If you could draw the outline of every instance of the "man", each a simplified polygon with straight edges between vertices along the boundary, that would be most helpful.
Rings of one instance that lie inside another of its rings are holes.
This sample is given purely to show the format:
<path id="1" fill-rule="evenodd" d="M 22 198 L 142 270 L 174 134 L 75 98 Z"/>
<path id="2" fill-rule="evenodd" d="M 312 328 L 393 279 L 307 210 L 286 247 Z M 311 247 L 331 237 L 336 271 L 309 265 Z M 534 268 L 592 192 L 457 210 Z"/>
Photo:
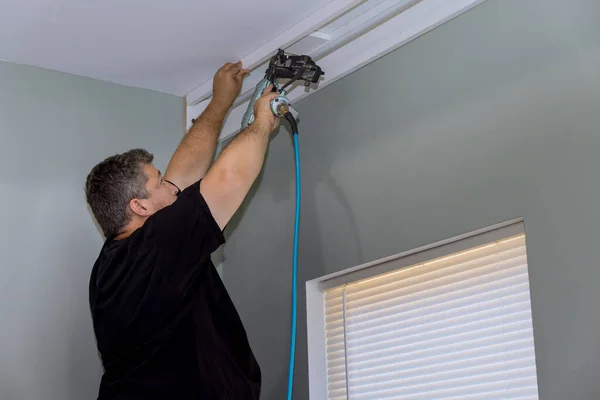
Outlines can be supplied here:
<path id="1" fill-rule="evenodd" d="M 270 110 L 270 101 L 276 96 L 269 87 L 255 105 L 255 120 L 230 143 L 211 166 L 223 121 L 238 94 L 247 71 L 240 64 L 227 63 L 215 74 L 212 100 L 179 145 L 164 175 L 152 165 L 153 156 L 144 150 L 133 150 L 108 158 L 93 168 L 86 180 L 86 200 L 107 239 L 91 273 L 89 297 L 97 343 L 105 371 L 100 385 L 99 399 L 259 399 L 261 372 L 249 345 L 242 323 L 209 257 L 224 241 L 222 231 L 241 204 L 262 167 L 270 133 L 280 124 Z"/>

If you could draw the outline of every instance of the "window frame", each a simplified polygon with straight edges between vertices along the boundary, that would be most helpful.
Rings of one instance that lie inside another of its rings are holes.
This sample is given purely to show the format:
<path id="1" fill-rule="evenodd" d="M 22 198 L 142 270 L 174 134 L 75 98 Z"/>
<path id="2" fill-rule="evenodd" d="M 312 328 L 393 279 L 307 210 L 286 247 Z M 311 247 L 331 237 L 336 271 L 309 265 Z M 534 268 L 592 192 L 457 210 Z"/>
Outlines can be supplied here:
<path id="1" fill-rule="evenodd" d="M 307 281 L 306 286 L 307 335 L 309 385 L 309 399 L 328 399 L 328 393 L 326 349 L 324 293 L 326 290 L 403 268 L 426 262 L 430 260 L 447 256 L 514 236 L 525 234 L 524 222 L 523 218 L 517 218 L 414 249 L 403 252 Z"/>

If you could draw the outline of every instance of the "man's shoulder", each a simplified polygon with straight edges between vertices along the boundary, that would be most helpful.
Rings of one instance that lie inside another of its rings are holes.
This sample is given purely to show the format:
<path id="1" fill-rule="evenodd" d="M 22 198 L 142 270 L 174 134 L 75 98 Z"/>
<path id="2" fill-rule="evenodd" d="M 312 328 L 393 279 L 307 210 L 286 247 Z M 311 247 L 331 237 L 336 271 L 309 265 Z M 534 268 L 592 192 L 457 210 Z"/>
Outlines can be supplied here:
<path id="1" fill-rule="evenodd" d="M 131 268 L 135 265 L 139 268 L 144 265 L 148 264 L 149 254 L 152 247 L 148 242 L 148 235 L 143 226 L 126 238 L 118 240 L 110 239 L 106 240 L 92 268 L 90 285 L 93 284 L 98 287 L 104 286 L 108 283 L 117 283 L 122 280 L 121 275 L 129 275 L 132 273 Z"/>

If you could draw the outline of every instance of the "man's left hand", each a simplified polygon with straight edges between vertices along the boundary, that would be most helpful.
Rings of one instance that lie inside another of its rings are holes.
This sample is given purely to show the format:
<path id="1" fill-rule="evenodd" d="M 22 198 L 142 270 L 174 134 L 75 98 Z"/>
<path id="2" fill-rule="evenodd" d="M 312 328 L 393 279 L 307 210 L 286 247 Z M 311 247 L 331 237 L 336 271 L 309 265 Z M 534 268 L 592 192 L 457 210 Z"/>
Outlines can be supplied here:
<path id="1" fill-rule="evenodd" d="M 213 101 L 214 101 L 229 108 L 231 106 L 238 95 L 241 89 L 243 79 L 250 71 L 246 69 L 243 69 L 241 61 L 234 63 L 227 63 L 220 68 L 216 73 L 213 79 Z"/>

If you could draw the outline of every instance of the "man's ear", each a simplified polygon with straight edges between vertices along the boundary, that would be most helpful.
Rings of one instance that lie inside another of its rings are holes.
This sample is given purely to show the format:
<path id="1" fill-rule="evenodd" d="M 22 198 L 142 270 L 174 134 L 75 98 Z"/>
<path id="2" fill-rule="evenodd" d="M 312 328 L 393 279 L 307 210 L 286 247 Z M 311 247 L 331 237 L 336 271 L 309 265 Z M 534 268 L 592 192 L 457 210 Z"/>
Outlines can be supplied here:
<path id="1" fill-rule="evenodd" d="M 150 209 L 149 207 L 150 205 L 147 200 L 143 199 L 137 199 L 135 198 L 130 201 L 129 206 L 132 212 L 137 215 L 142 217 L 146 217 L 151 215 Z"/>

